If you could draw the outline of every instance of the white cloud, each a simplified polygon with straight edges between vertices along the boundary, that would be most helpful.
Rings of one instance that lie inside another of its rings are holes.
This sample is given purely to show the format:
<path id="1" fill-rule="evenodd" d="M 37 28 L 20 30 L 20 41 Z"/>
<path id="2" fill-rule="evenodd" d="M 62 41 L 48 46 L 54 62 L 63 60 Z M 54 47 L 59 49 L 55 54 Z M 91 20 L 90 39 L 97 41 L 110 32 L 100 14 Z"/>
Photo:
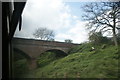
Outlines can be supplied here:
<path id="1" fill-rule="evenodd" d="M 85 30 L 84 26 L 85 22 L 82 22 L 78 20 L 77 21 L 78 17 L 76 16 L 71 14 L 71 10 L 69 6 L 64 3 L 63 4 L 63 0 L 28 0 L 28 1 L 23 12 L 23 22 L 22 29 L 19 33 L 18 28 L 17 29 L 15 33 L 15 36 L 19 37 L 32 38 L 33 38 L 32 34 L 35 29 L 39 27 L 46 27 L 55 31 L 56 34 L 55 39 L 55 40 L 64 41 L 66 39 L 71 39 L 74 41 L 72 42 L 79 43 L 87 40 L 87 32 Z M 74 22 L 75 24 L 72 23 Z"/>
<path id="2" fill-rule="evenodd" d="M 60 34 L 56 35 L 56 40 L 59 41 L 63 41 L 63 43 L 65 39 L 72 39 L 71 35 L 70 34 L 58 33 Z"/>
<path id="3" fill-rule="evenodd" d="M 73 16 L 73 19 L 77 19 L 78 17 L 77 16 Z"/>
<path id="4" fill-rule="evenodd" d="M 23 24 L 22 28 L 31 32 L 38 27 L 45 27 L 56 30 L 66 26 L 63 25 L 67 25 L 69 24 L 69 20 L 68 20 L 70 16 L 71 15 L 67 12 L 71 11 L 69 10 L 69 6 L 67 6 L 61 1 L 63 0 L 34 0 L 36 1 L 32 0 L 28 0 L 28 1 L 23 12 Z M 19 34 L 21 34 L 20 32 Z"/>
<path id="5" fill-rule="evenodd" d="M 88 30 L 86 30 L 85 26 L 86 22 L 81 22 L 83 21 L 76 20 L 76 24 L 74 25 L 72 25 L 72 27 L 66 31 L 66 32 L 61 34 L 60 32 L 57 36 L 56 34 L 56 37 L 57 39 L 63 41 L 62 39 L 65 39 L 63 40 L 68 39 L 74 40 L 72 41 L 75 43 L 80 43 L 86 41 L 88 41 Z"/>

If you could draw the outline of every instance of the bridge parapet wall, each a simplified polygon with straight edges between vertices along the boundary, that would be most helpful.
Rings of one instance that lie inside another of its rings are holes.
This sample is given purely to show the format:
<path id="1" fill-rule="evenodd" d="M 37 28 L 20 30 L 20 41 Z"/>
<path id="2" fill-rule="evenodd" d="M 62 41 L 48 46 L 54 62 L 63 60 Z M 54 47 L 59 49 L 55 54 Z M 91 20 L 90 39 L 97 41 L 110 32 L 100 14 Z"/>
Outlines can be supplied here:
<path id="1" fill-rule="evenodd" d="M 26 45 L 24 44 L 29 45 L 37 45 L 46 46 L 50 46 L 57 47 L 57 46 L 61 47 L 65 47 L 69 48 L 80 44 L 67 43 L 63 42 L 51 41 L 38 40 L 30 39 L 14 38 L 13 40 L 13 44 L 22 44 Z"/>

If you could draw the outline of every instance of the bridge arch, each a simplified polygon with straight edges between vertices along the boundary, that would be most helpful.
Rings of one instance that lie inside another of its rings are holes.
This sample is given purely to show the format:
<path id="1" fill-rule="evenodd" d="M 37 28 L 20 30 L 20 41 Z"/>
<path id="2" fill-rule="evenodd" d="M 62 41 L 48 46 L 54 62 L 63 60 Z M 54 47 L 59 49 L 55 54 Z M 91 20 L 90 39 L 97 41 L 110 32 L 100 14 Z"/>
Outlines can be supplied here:
<path id="1" fill-rule="evenodd" d="M 14 52 L 14 55 L 17 54 L 20 54 L 28 60 L 32 58 L 31 57 L 23 51 L 17 48 L 13 48 Z M 17 52 L 18 53 L 16 53 L 16 52 Z"/>
<path id="2" fill-rule="evenodd" d="M 36 68 L 37 64 L 36 63 L 36 59 L 31 57 L 23 51 L 17 48 L 13 48 L 14 52 L 15 55 L 17 53 L 15 53 L 17 50 L 18 54 L 20 54 L 24 57 L 26 57 L 24 58 L 28 61 L 27 62 L 28 67 L 30 70 Z"/>
<path id="3" fill-rule="evenodd" d="M 46 50 L 42 53 L 40 54 L 44 54 L 46 52 L 52 52 L 56 53 L 56 55 L 68 56 L 66 55 L 68 55 L 65 51 L 57 49 L 50 49 Z"/>

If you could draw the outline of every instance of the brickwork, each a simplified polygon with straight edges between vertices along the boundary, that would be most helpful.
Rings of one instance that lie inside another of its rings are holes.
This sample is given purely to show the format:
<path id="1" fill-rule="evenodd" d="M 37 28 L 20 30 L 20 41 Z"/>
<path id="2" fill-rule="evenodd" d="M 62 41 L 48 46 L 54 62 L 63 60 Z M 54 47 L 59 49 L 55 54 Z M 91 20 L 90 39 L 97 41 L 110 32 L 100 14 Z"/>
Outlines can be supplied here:
<path id="1" fill-rule="evenodd" d="M 32 59 L 28 61 L 32 61 L 29 63 L 33 65 L 31 65 L 32 68 L 36 66 L 35 61 L 35 59 L 39 56 L 40 56 L 41 53 L 43 53 L 48 50 L 52 50 L 53 49 L 62 51 L 67 54 L 70 48 L 74 47 L 75 46 L 79 45 L 80 44 L 67 43 L 63 42 L 51 41 L 37 40 L 31 39 L 17 38 L 13 38 L 12 42 L 13 48 L 16 48 L 20 50 L 26 54 Z"/>

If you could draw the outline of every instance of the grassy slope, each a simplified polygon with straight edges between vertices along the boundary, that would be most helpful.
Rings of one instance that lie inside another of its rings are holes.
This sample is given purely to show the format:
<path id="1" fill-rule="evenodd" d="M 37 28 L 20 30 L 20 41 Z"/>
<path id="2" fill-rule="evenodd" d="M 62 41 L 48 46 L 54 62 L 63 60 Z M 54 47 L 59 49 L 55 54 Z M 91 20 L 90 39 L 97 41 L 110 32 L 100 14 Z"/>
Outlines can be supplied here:
<path id="1" fill-rule="evenodd" d="M 118 53 L 119 53 L 116 47 L 112 46 L 108 46 L 104 49 L 100 49 L 100 47 L 95 47 L 99 49 L 95 49 L 97 50 L 95 51 L 90 52 L 89 49 L 91 47 L 84 48 L 83 50 L 80 46 L 76 52 L 76 53 L 71 54 L 63 58 L 53 60 L 53 58 L 49 60 L 47 59 L 50 59 L 45 57 L 45 55 L 43 59 L 42 57 L 42 61 L 38 61 L 39 63 L 39 65 L 44 65 L 43 67 L 40 67 L 33 71 L 30 71 L 32 72 L 23 76 L 26 77 L 35 77 L 37 78 L 46 77 L 48 78 L 55 77 L 55 73 L 57 73 L 57 77 L 59 78 L 63 78 L 64 77 L 64 73 L 67 73 L 67 77 L 71 78 L 75 78 L 77 76 L 77 72 L 81 73 L 80 74 L 80 77 L 83 78 L 114 78 L 118 76 L 118 60 L 119 58 Z M 49 63 L 48 62 L 45 66 L 42 62 L 43 61 L 48 61 Z M 43 75 L 42 73 L 43 71 Z M 83 48 L 83 45 L 82 46 Z M 79 50 L 80 49 L 82 50 Z"/>

